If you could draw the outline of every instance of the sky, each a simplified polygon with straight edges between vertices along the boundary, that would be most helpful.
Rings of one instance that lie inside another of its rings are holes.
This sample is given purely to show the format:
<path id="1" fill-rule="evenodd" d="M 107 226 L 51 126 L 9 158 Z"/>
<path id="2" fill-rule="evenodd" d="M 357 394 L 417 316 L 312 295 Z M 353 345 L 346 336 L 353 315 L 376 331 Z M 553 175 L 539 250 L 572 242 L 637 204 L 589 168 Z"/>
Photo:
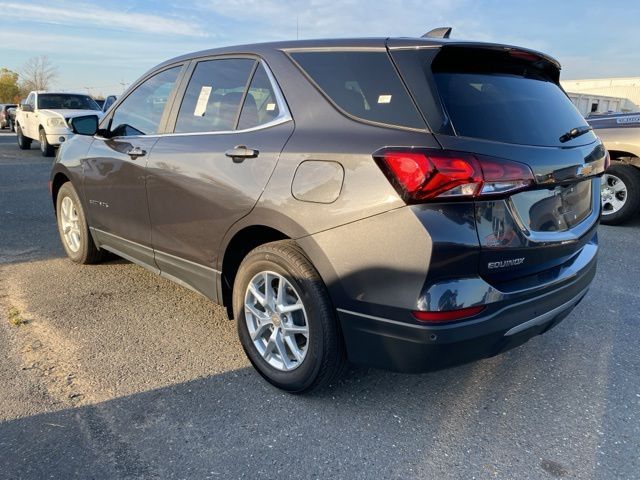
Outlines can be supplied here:
<path id="1" fill-rule="evenodd" d="M 155 65 L 180 54 L 222 46 L 265 41 L 335 37 L 392 36 L 418 37 L 433 27 L 453 26 L 452 38 L 505 43 L 536 49 L 552 55 L 563 64 L 562 79 L 640 76 L 640 35 L 637 26 L 640 15 L 640 3 L 636 0 L 510 0 L 391 0 L 377 1 L 355 0 L 188 0 L 178 1 L 112 0 L 106 1 L 30 0 L 10 1 L 0 0 L 0 14 L 3 26 L 0 30 L 0 65 L 19 72 L 27 58 L 46 54 L 58 70 L 55 88 L 88 92 L 95 95 L 120 94 L 125 87 Z"/>

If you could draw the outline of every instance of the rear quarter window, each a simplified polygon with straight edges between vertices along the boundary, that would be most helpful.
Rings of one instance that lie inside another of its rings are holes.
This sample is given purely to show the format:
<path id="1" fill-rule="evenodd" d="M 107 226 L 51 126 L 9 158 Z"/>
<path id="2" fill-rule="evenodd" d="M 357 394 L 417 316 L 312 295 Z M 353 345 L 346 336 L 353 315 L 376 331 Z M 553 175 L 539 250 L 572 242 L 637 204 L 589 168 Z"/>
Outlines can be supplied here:
<path id="1" fill-rule="evenodd" d="M 340 109 L 352 116 L 364 120 L 381 124 L 419 129 L 426 129 L 425 124 L 409 96 L 386 51 L 352 51 L 315 51 L 311 52 L 291 52 L 290 55 L 299 66 L 317 85 L 324 94 Z"/>

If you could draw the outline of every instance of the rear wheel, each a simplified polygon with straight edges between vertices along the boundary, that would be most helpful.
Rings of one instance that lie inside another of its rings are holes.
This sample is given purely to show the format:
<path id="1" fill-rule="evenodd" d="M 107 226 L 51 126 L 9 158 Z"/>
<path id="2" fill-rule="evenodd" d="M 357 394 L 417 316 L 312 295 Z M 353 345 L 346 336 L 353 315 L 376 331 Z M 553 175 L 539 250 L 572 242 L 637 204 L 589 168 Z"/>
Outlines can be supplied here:
<path id="1" fill-rule="evenodd" d="M 50 157 L 54 155 L 55 151 L 54 147 L 48 143 L 48 142 L 45 130 L 42 128 L 40 128 L 39 133 L 39 137 L 40 149 L 43 157 Z"/>
<path id="2" fill-rule="evenodd" d="M 628 220 L 637 213 L 640 206 L 640 170 L 632 165 L 617 164 L 609 167 L 601 179 L 602 224 L 615 225 Z"/>
<path id="3" fill-rule="evenodd" d="M 24 136 L 20 125 L 16 125 L 17 140 L 20 150 L 25 150 L 30 149 L 32 141 L 32 140 Z"/>
<path id="4" fill-rule="evenodd" d="M 97 249 L 90 234 L 85 215 L 77 193 L 71 182 L 66 182 L 60 189 L 56 201 L 56 213 L 58 229 L 63 246 L 68 257 L 75 263 L 86 264 L 96 263 L 102 259 L 102 252 Z"/>
<path id="5" fill-rule="evenodd" d="M 325 285 L 316 270 L 294 241 L 279 241 L 260 246 L 249 253 L 240 266 L 234 283 L 233 306 L 241 343 L 250 361 L 264 378 L 277 387 L 292 393 L 302 393 L 328 384 L 341 373 L 346 361 L 342 337 Z"/>

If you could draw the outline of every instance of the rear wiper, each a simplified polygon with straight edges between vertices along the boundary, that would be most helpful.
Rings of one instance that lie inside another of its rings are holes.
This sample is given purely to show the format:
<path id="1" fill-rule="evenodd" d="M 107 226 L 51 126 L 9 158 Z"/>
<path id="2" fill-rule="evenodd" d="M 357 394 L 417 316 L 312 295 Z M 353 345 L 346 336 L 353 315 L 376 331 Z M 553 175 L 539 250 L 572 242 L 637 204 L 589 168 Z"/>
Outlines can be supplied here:
<path id="1" fill-rule="evenodd" d="M 559 142 L 564 143 L 578 137 L 589 132 L 594 128 L 590 126 L 581 126 L 572 129 L 559 137 Z"/>

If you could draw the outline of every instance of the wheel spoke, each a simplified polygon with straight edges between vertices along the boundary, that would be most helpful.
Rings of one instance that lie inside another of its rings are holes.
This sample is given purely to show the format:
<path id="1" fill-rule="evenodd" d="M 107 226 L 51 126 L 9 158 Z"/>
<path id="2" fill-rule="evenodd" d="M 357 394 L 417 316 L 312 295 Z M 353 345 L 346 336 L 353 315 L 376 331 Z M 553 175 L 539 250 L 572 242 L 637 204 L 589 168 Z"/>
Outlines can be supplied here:
<path id="1" fill-rule="evenodd" d="M 264 296 L 260 293 L 254 283 L 252 282 L 249 286 L 249 288 L 250 292 L 258 303 L 262 306 L 266 306 L 266 300 Z"/>
<path id="2" fill-rule="evenodd" d="M 275 337 L 274 341 L 279 355 L 280 355 L 282 363 L 283 363 L 286 370 L 291 369 L 293 365 L 287 354 L 286 347 L 283 340 L 282 334 L 276 330 L 275 332 Z"/>
<path id="3" fill-rule="evenodd" d="M 289 348 L 295 357 L 297 362 L 301 362 L 303 358 L 303 357 L 302 353 L 295 340 L 295 338 L 289 335 L 284 336 L 285 340 L 285 341 L 289 347 Z"/>
<path id="4" fill-rule="evenodd" d="M 615 211 L 616 211 L 623 207 L 625 203 L 625 200 L 618 199 L 617 197 L 613 197 L 610 201 L 614 210 Z"/>
<path id="5" fill-rule="evenodd" d="M 613 190 L 617 193 L 618 192 L 626 191 L 626 187 L 624 183 L 620 181 L 616 182 L 612 185 Z"/>
<path id="6" fill-rule="evenodd" d="M 298 302 L 298 303 L 290 305 L 277 305 L 277 312 L 282 314 L 285 313 L 289 313 L 294 312 L 300 310 L 302 310 L 304 307 L 302 303 Z"/>
<path id="7" fill-rule="evenodd" d="M 267 331 L 271 324 L 272 323 L 264 321 L 259 323 L 258 327 L 250 334 L 251 337 L 254 341 L 258 339 L 263 337 L 263 336 L 266 330 Z"/>
<path id="8" fill-rule="evenodd" d="M 307 336 L 308 336 L 308 328 L 306 325 L 302 326 L 294 325 L 289 325 L 291 326 L 286 326 L 285 329 L 286 333 L 291 334 L 301 334 Z"/>
<path id="9" fill-rule="evenodd" d="M 245 308 L 250 311 L 253 316 L 261 322 L 269 319 L 267 313 L 259 310 L 253 305 L 249 303 L 245 303 Z"/>
<path id="10" fill-rule="evenodd" d="M 285 286 L 282 277 L 278 277 L 278 288 L 275 303 L 276 310 L 283 303 Z"/>
<path id="11" fill-rule="evenodd" d="M 274 329 L 271 334 L 268 340 L 264 351 L 263 356 L 265 359 L 269 360 L 269 358 L 273 353 L 276 348 L 276 342 L 277 330 Z"/>

